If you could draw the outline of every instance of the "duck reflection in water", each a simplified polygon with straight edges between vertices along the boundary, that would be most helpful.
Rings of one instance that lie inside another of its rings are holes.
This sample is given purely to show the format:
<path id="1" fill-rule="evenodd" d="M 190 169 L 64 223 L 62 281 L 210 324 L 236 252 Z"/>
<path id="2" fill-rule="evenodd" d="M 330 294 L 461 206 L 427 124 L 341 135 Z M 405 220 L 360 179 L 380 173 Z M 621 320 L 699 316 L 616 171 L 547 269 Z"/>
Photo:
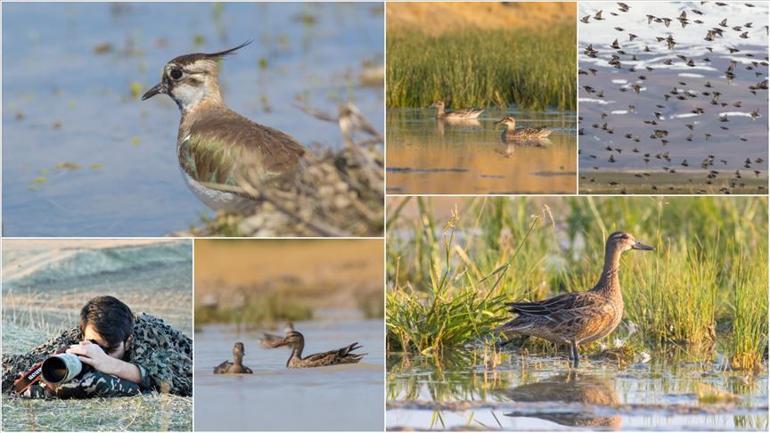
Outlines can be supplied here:
<path id="1" fill-rule="evenodd" d="M 447 124 L 452 128 L 477 128 L 481 127 L 481 122 L 477 119 L 443 119 L 439 118 L 436 122 L 436 131 L 438 136 L 443 137 L 445 136 L 445 130 Z"/>
<path id="2" fill-rule="evenodd" d="M 531 140 L 508 142 L 503 142 L 502 148 L 495 151 L 506 158 L 512 158 L 516 153 L 516 149 L 522 147 L 546 148 L 552 144 L 551 140 L 547 138 L 543 139 Z"/>
<path id="3" fill-rule="evenodd" d="M 615 407 L 620 404 L 620 400 L 611 382 L 602 378 L 590 375 L 579 375 L 573 371 L 567 374 L 554 376 L 539 382 L 532 383 L 500 391 L 508 398 L 514 402 L 539 403 L 548 403 L 555 402 L 580 404 L 586 407 L 582 409 L 577 408 L 573 411 L 565 411 L 561 409 L 557 412 L 547 409 L 541 412 L 533 411 L 510 412 L 504 415 L 512 417 L 533 417 L 553 422 L 564 426 L 583 427 L 604 427 L 608 430 L 618 430 L 621 425 L 621 416 L 600 416 L 596 414 L 591 406 Z"/>

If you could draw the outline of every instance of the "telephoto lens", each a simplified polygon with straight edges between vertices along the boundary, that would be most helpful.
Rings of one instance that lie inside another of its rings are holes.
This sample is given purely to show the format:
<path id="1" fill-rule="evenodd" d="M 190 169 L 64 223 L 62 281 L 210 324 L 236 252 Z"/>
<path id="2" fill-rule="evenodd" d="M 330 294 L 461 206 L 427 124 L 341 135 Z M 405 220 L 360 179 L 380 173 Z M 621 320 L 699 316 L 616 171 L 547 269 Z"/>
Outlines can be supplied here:
<path id="1" fill-rule="evenodd" d="M 48 384 L 55 385 L 65 383 L 70 381 L 79 375 L 83 368 L 82 363 L 77 355 L 64 353 L 51 356 L 44 361 L 42 365 L 42 380 Z"/>

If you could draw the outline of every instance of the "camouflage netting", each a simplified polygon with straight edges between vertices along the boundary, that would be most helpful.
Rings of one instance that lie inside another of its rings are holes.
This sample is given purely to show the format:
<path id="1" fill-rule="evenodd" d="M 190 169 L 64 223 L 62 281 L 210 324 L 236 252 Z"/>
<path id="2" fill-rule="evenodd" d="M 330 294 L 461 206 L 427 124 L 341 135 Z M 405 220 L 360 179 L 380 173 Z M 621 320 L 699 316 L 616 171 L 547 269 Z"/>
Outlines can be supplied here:
<path id="1" fill-rule="evenodd" d="M 127 361 L 140 366 L 147 372 L 150 389 L 157 391 L 185 396 L 192 395 L 192 340 L 159 318 L 143 313 L 135 319 L 132 343 L 129 347 Z M 80 328 L 74 327 L 23 354 L 2 354 L 2 393 L 9 393 L 15 380 L 19 373 L 24 372 L 37 362 L 41 361 L 58 350 L 81 341 Z"/>

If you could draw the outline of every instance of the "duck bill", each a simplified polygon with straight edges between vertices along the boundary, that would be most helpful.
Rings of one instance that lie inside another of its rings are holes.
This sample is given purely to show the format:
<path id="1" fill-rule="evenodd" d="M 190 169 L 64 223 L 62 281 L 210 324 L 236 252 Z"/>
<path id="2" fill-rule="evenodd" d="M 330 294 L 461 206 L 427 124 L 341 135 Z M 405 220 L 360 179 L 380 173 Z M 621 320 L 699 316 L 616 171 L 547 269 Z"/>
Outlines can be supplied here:
<path id="1" fill-rule="evenodd" d="M 640 242 L 636 242 L 632 247 L 632 249 L 648 251 L 656 249 L 654 247 L 647 245 L 644 244 Z"/>
<path id="2" fill-rule="evenodd" d="M 496 126 L 504 124 L 504 119 L 502 119 L 496 122 L 495 123 Z"/>
<path id="3" fill-rule="evenodd" d="M 167 90 L 163 83 L 158 83 L 141 96 L 141 100 L 143 101 L 153 97 L 159 94 L 166 94 Z"/>

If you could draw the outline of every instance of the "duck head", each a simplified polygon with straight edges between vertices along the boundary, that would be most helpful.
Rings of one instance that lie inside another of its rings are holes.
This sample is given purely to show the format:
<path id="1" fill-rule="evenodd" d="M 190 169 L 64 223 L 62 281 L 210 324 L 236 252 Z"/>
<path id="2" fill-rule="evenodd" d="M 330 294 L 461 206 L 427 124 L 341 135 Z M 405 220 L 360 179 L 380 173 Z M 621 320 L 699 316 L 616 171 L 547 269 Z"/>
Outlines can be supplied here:
<path id="1" fill-rule="evenodd" d="M 245 353 L 244 344 L 241 342 L 236 342 L 233 348 L 233 352 L 232 352 L 235 357 L 242 358 Z"/>
<path id="2" fill-rule="evenodd" d="M 516 121 L 516 119 L 512 116 L 506 116 L 501 119 L 494 124 L 497 125 L 504 125 L 509 129 L 515 129 Z"/>
<path id="3" fill-rule="evenodd" d="M 296 331 L 289 331 L 283 339 L 281 343 L 278 344 L 278 347 L 283 346 L 299 347 L 304 345 L 304 338 L 302 334 Z"/>
<path id="4" fill-rule="evenodd" d="M 636 240 L 634 236 L 625 232 L 613 232 L 608 238 L 606 246 L 608 250 L 618 250 L 622 252 L 627 251 L 632 249 L 645 251 L 654 250 L 654 247 L 642 243 Z"/>

